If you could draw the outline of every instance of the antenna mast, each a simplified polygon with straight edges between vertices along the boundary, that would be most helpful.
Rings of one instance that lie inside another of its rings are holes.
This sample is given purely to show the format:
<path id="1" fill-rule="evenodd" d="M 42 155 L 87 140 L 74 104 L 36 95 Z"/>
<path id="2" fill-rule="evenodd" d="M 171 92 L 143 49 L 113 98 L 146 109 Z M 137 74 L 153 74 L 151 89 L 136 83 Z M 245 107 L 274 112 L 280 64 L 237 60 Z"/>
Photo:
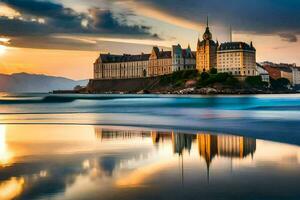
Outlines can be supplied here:
<path id="1" fill-rule="evenodd" d="M 230 24 L 230 42 L 232 42 L 232 26 Z"/>

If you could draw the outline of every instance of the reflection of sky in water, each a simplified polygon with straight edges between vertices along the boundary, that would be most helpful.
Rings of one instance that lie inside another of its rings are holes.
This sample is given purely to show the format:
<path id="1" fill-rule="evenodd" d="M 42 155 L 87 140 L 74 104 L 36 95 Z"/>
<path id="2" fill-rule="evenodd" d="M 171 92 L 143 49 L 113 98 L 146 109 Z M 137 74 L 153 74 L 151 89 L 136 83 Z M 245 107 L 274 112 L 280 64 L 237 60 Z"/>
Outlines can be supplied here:
<path id="1" fill-rule="evenodd" d="M 44 125 L 1 125 L 0 158 L 0 199 L 10 199 L 16 197 L 20 199 L 84 199 L 147 199 L 200 199 L 234 199 L 238 198 L 247 199 L 297 199 L 300 194 L 299 188 L 300 168 L 300 148 L 296 146 L 271 142 L 244 137 L 219 134 L 215 135 L 207 132 L 195 132 L 191 134 L 175 133 L 171 131 L 154 131 L 148 129 L 82 126 Z"/>

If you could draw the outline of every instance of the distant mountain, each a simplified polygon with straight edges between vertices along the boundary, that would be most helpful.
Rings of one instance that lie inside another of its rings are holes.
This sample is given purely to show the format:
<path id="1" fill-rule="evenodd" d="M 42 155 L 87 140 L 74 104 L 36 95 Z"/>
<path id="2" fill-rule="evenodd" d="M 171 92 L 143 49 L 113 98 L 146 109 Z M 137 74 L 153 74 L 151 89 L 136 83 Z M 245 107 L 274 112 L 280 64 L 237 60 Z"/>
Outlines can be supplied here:
<path id="1" fill-rule="evenodd" d="M 17 73 L 10 75 L 0 74 L 0 91 L 3 92 L 48 92 L 54 90 L 68 90 L 73 89 L 76 85 L 86 86 L 88 82 L 88 80 L 84 80 L 76 81 L 71 79 L 60 77 L 51 76 L 34 74 L 22 73 Z"/>

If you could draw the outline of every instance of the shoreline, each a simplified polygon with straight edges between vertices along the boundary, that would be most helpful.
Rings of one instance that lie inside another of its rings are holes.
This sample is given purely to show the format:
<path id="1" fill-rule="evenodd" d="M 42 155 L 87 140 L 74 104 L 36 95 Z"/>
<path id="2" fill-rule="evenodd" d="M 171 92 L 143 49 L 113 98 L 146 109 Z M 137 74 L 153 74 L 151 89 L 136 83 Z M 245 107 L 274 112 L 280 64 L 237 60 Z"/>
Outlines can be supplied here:
<path id="1" fill-rule="evenodd" d="M 48 93 L 55 94 L 146 94 L 169 95 L 167 94 L 174 95 L 247 95 L 268 94 L 299 94 L 300 92 L 300 91 L 295 91 L 291 90 L 287 91 L 273 91 L 269 90 L 265 91 L 261 90 L 257 90 L 251 89 L 253 90 L 239 89 L 230 89 L 218 90 L 214 88 L 210 88 L 209 87 L 205 88 L 186 88 L 170 91 L 171 90 L 159 91 L 156 90 L 152 91 L 147 90 L 135 91 L 116 91 L 94 92 L 89 92 L 85 90 L 78 91 L 74 90 L 55 90 Z"/>

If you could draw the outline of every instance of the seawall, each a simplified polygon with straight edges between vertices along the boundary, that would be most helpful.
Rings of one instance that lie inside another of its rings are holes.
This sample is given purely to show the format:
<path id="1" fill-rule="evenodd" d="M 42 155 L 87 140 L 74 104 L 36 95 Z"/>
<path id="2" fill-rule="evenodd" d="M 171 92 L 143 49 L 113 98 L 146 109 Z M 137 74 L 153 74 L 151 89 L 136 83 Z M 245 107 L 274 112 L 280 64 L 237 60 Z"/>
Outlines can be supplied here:
<path id="1" fill-rule="evenodd" d="M 148 77 L 144 78 L 140 78 L 122 79 L 102 80 L 90 79 L 86 89 L 88 93 L 94 93 L 113 92 L 137 92 L 143 90 L 149 90 L 153 89 L 158 86 L 161 78 L 159 77 Z"/>

